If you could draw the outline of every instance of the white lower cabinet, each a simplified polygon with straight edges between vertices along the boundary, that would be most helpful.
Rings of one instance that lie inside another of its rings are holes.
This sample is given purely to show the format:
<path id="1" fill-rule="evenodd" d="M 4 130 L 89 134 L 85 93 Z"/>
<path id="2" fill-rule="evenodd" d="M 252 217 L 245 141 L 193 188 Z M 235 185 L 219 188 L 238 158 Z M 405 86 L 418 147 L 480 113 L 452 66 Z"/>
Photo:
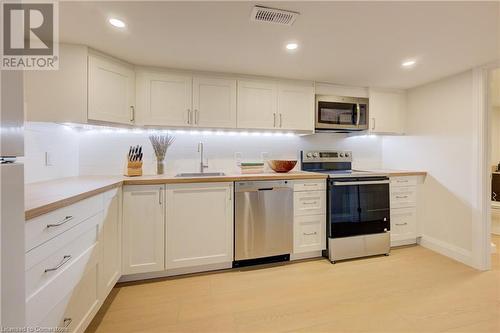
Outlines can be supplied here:
<path id="1" fill-rule="evenodd" d="M 164 190 L 164 185 L 136 185 L 123 187 L 123 232 L 122 247 L 123 251 L 122 264 L 122 270 L 124 274 L 148 273 L 150 272 L 161 271 L 165 269 L 164 256 L 165 250 L 164 227 L 165 223 Z"/>
<path id="2" fill-rule="evenodd" d="M 309 180 L 305 181 L 294 181 L 294 220 L 293 231 L 294 235 L 293 240 L 293 254 L 314 253 L 326 249 L 326 180 Z"/>
<path id="3" fill-rule="evenodd" d="M 101 299 L 104 299 L 109 293 L 121 276 L 122 237 L 121 216 L 121 190 L 115 189 L 104 194 L 104 209 L 103 218 L 100 236 L 102 240 L 101 245 L 101 268 L 99 280 L 100 282 L 100 291 Z"/>
<path id="4" fill-rule="evenodd" d="M 417 229 L 417 178 L 413 176 L 406 177 L 391 177 L 390 184 L 390 202 L 391 210 L 390 214 L 391 218 L 391 246 L 395 246 L 415 244 L 418 236 Z"/>
<path id="5" fill-rule="evenodd" d="M 228 268 L 232 264 L 233 256 L 233 183 L 198 183 L 194 184 L 177 184 L 167 185 L 166 190 L 166 270 L 209 265 L 218 265 L 225 264 Z"/>

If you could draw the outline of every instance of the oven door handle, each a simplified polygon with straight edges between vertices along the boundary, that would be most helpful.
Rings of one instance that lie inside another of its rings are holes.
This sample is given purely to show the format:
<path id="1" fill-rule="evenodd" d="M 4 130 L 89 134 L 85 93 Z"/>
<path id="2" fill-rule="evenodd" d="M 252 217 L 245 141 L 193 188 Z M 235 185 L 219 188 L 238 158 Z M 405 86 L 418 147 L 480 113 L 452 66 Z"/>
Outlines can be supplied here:
<path id="1" fill-rule="evenodd" d="M 388 184 L 391 182 L 388 180 L 378 180 L 376 181 L 360 181 L 342 182 L 334 181 L 333 184 L 333 186 L 342 186 L 361 185 L 371 185 L 384 184 Z"/>

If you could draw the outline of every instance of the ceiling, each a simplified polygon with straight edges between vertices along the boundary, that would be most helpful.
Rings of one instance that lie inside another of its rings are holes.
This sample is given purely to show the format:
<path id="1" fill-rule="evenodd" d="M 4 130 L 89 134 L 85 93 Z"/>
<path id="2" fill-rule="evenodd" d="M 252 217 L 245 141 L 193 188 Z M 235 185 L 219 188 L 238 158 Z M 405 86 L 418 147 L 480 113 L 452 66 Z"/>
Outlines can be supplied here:
<path id="1" fill-rule="evenodd" d="M 254 2 L 146 2 L 142 1 L 112 2 L 60 2 L 60 41 L 87 45 L 135 64 L 153 66 L 271 76 L 361 86 L 409 88 L 499 59 L 500 51 L 500 2 L 259 2 L 267 6 L 297 11 L 301 13 L 293 26 L 282 26 L 249 21 Z M 120 30 L 109 25 L 107 21 L 108 17 L 118 17 L 127 23 L 126 29 Z M 411 69 L 401 69 L 401 62 L 407 59 L 417 59 L 417 65 Z M 300 47 L 294 52 L 287 52 L 284 45 L 291 41 L 297 42 Z"/>

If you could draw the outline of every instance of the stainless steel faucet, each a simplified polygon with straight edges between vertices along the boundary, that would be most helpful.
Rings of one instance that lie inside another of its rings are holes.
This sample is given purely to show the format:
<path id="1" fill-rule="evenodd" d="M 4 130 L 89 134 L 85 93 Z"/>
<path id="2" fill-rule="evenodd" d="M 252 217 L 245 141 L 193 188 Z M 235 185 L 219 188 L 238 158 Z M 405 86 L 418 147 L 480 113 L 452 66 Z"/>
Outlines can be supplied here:
<path id="1" fill-rule="evenodd" d="M 205 168 L 208 168 L 208 164 L 204 164 L 204 156 L 203 158 L 204 151 L 204 147 L 203 142 L 199 142 L 198 145 L 198 151 L 200 154 L 200 173 L 203 173 Z"/>

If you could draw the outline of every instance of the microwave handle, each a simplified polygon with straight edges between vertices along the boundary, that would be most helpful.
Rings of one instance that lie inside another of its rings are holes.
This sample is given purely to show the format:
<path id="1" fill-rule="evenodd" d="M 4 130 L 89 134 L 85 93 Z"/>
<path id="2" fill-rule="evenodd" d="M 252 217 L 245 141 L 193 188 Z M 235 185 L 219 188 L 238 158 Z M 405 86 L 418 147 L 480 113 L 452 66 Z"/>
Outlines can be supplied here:
<path id="1" fill-rule="evenodd" d="M 357 113 L 357 117 L 356 126 L 360 127 L 359 126 L 360 122 L 360 113 L 361 113 L 360 109 L 360 105 L 358 102 L 356 105 Z"/>

